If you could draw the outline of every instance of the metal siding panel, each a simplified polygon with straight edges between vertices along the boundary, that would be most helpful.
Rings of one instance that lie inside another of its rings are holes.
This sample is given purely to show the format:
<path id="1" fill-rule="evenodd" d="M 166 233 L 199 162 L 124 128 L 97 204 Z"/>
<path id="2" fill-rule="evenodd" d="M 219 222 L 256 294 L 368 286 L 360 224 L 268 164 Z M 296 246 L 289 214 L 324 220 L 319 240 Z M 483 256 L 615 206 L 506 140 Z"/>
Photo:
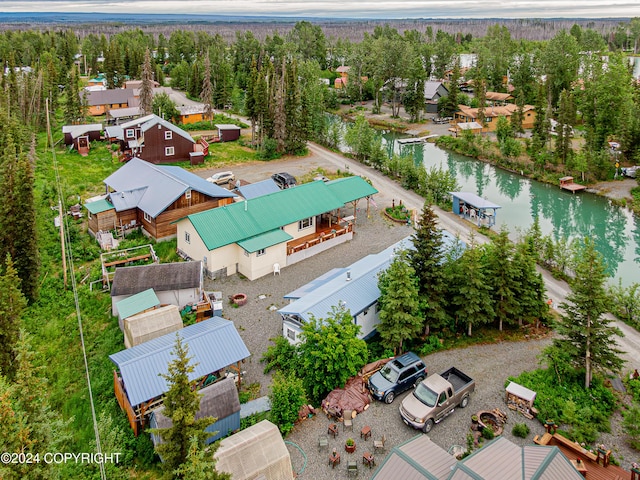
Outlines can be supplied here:
<path id="1" fill-rule="evenodd" d="M 206 432 L 217 432 L 216 434 L 206 440 L 206 443 L 209 444 L 217 440 L 226 436 L 230 433 L 240 428 L 240 416 L 239 412 L 237 412 L 225 418 L 219 419 L 213 424 L 205 429 Z"/>
<path id="2" fill-rule="evenodd" d="M 131 404 L 135 406 L 163 394 L 167 388 L 166 380 L 158 374 L 167 374 L 169 362 L 174 358 L 171 353 L 175 343 L 175 336 L 178 332 L 189 349 L 189 356 L 193 358 L 192 362 L 198 362 L 189 376 L 190 380 L 194 380 L 214 371 L 221 369 L 248 357 L 250 354 L 232 322 L 217 317 L 187 327 L 175 333 L 168 334 L 123 351 L 110 355 L 110 359 L 118 366 Z"/>

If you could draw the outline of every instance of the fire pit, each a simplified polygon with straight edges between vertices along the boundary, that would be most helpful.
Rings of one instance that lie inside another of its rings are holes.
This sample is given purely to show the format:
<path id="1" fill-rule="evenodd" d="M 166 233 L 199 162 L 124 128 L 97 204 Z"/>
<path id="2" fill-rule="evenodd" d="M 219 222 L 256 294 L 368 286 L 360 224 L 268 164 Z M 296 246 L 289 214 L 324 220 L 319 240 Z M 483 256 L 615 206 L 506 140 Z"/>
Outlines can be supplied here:
<path id="1" fill-rule="evenodd" d="M 478 420 L 479 430 L 482 430 L 484 428 L 488 428 L 493 431 L 495 436 L 501 435 L 503 432 L 503 426 L 505 422 L 505 418 L 498 414 L 492 411 L 481 411 L 476 414 Z"/>
<path id="2" fill-rule="evenodd" d="M 243 293 L 238 293 L 240 294 L 236 294 L 231 297 L 231 301 L 235 304 L 239 306 L 245 305 L 247 301 L 247 295 Z"/>

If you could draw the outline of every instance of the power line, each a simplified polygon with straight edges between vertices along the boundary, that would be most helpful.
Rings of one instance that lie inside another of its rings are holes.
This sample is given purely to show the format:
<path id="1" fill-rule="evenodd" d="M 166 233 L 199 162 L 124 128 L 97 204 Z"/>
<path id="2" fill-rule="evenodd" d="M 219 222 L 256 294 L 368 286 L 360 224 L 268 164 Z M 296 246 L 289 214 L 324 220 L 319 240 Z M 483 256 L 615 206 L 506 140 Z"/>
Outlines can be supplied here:
<path id="1" fill-rule="evenodd" d="M 65 223 L 66 248 L 63 257 L 66 255 L 68 262 L 75 305 L 84 364 L 92 416 L 97 453 L 101 456 L 102 452 L 100 438 L 94 400 L 93 397 L 83 330 L 82 317 L 80 309 L 72 252 L 70 247 L 71 241 L 66 214 L 60 221 Z M 47 138 L 50 143 L 52 155 L 58 199 L 60 207 L 60 212 L 66 211 L 55 149 L 51 132 L 48 99 L 46 99 L 47 129 Z M 99 462 L 100 474 L 102 480 L 106 480 L 106 474 L 104 462 Z"/>

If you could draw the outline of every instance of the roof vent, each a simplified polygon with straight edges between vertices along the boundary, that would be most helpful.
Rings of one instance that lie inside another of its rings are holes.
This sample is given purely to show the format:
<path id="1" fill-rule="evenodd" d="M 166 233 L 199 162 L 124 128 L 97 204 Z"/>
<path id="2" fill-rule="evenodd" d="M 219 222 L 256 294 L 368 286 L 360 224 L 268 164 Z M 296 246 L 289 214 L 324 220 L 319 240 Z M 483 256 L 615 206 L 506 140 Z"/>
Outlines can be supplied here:
<path id="1" fill-rule="evenodd" d="M 350 281 L 351 279 L 351 272 L 349 269 L 346 273 L 346 281 Z"/>

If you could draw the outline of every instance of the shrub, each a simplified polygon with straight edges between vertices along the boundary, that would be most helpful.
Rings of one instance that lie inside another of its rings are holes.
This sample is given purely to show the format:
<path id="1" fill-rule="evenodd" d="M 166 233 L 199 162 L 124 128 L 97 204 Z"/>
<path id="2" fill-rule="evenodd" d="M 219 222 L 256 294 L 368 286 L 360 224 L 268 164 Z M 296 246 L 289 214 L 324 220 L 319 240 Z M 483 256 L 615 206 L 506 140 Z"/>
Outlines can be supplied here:
<path id="1" fill-rule="evenodd" d="M 526 438 L 530 432 L 529 428 L 526 424 L 522 423 L 518 423 L 513 426 L 512 432 L 514 436 L 522 438 Z"/>
<path id="2" fill-rule="evenodd" d="M 271 405 L 271 421 L 277 425 L 284 437 L 293 429 L 301 407 L 306 403 L 305 391 L 301 380 L 293 375 L 286 376 L 280 373 L 276 373 L 273 378 L 273 382 L 270 389 L 269 398 Z"/>
<path id="3" fill-rule="evenodd" d="M 494 432 L 491 428 L 485 427 L 482 430 L 482 437 L 486 438 L 484 439 L 490 440 L 494 438 L 495 436 Z"/>

